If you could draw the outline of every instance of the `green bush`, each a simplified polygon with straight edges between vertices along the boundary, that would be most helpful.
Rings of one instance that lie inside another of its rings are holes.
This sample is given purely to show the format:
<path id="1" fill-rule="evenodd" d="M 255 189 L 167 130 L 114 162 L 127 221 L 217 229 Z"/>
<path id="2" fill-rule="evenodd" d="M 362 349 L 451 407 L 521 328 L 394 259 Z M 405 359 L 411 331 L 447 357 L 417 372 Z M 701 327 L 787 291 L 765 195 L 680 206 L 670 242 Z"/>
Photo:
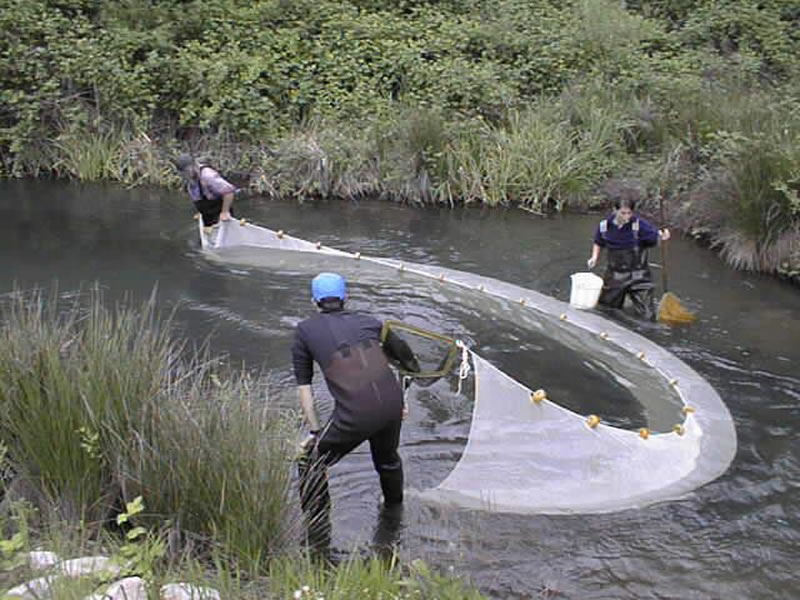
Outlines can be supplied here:
<path id="1" fill-rule="evenodd" d="M 750 139 L 769 107 L 794 128 L 786 98 L 796 97 L 800 48 L 800 12 L 792 0 L 727 0 L 723 1 L 603 0 L 469 0 L 384 2 L 380 0 L 257 0 L 70 2 L 51 0 L 0 0 L 0 177 L 52 173 L 73 178 L 176 184 L 169 158 L 182 149 L 211 156 L 219 167 L 250 174 L 252 190 L 279 196 L 349 197 L 373 195 L 411 202 L 520 204 L 538 211 L 585 205 L 606 177 L 643 178 L 649 187 L 694 200 L 684 204 L 698 209 L 689 219 L 705 229 L 722 228 L 718 215 L 702 202 L 711 172 L 719 173 L 720 140 L 740 134 Z M 668 168 L 664 160 L 678 150 L 680 169 Z"/>

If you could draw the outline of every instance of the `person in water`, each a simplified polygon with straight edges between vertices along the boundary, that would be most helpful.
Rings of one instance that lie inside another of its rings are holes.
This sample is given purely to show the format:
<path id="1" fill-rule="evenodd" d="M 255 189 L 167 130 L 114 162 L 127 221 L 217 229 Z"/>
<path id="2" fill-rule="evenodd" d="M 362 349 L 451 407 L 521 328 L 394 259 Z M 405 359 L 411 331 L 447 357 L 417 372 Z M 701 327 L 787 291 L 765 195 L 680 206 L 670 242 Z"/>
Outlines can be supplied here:
<path id="1" fill-rule="evenodd" d="M 324 551 L 330 543 L 330 499 L 327 480 L 327 469 L 365 441 L 369 441 L 372 460 L 379 477 L 384 500 L 383 511 L 399 511 L 403 501 L 403 470 L 398 448 L 402 420 L 407 412 L 400 383 L 390 367 L 388 357 L 402 365 L 407 371 L 418 372 L 420 367 L 409 346 L 395 334 L 389 334 L 383 344 L 380 340 L 382 323 L 371 316 L 346 310 L 347 286 L 343 277 L 335 273 L 320 273 L 311 282 L 312 298 L 320 313 L 297 324 L 292 350 L 292 359 L 301 410 L 310 428 L 310 434 L 298 467 L 301 506 L 305 516 L 309 543 L 313 548 Z M 320 365 L 328 388 L 335 402 L 332 417 L 322 426 L 315 411 L 311 385 L 315 360 Z"/>
<path id="2" fill-rule="evenodd" d="M 216 224 L 221 220 L 229 220 L 232 216 L 232 203 L 238 189 L 221 176 L 216 170 L 211 167 L 200 163 L 188 154 L 181 154 L 177 159 L 175 165 L 185 183 L 186 189 L 192 201 L 197 212 L 202 219 L 204 227 L 210 227 Z"/>
<path id="3" fill-rule="evenodd" d="M 599 300 L 601 304 L 614 308 L 622 308 L 626 297 L 630 298 L 635 311 L 640 317 L 654 321 L 657 315 L 654 297 L 654 287 L 648 261 L 648 248 L 670 239 L 670 233 L 668 229 L 659 230 L 635 213 L 635 200 L 625 198 L 615 201 L 615 211 L 609 216 L 601 221 L 595 232 L 591 255 L 586 264 L 591 270 L 596 266 L 602 248 L 607 249 L 607 266 L 604 276 L 604 283 Z"/>

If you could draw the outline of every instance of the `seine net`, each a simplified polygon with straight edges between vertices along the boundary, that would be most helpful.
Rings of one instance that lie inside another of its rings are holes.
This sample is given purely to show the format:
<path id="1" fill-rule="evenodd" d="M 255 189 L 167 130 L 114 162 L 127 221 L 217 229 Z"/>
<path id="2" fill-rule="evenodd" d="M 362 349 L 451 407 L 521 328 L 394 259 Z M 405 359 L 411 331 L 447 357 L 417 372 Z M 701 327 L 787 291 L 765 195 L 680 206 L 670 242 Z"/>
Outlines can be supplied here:
<path id="1" fill-rule="evenodd" d="M 554 298 L 491 278 L 430 265 L 422 265 L 340 251 L 251 224 L 228 220 L 211 232 L 199 228 L 203 247 L 225 260 L 225 248 L 256 247 L 317 254 L 320 260 L 361 261 L 360 265 L 389 271 L 392 278 L 413 277 L 436 283 L 441 298 L 457 295 L 474 298 L 489 318 L 511 318 L 528 328 L 552 337 L 573 350 L 588 355 L 627 387 L 642 407 L 649 426 L 634 431 L 604 424 L 601 415 L 580 415 L 559 405 L 557 398 L 548 398 L 544 381 L 539 389 L 524 386 L 467 348 L 459 348 L 453 365 L 461 375 L 474 377 L 474 409 L 468 441 L 462 455 L 452 471 L 437 487 L 417 492 L 419 496 L 430 501 L 472 508 L 520 513 L 583 513 L 616 511 L 678 498 L 725 473 L 736 451 L 736 433 L 730 413 L 712 386 L 680 359 L 659 346 L 592 311 L 579 311 Z M 453 350 L 444 340 L 428 339 L 398 325 L 396 329 L 422 355 L 421 366 L 430 373 L 437 372 L 445 353 Z M 316 264 L 306 254 L 304 264 Z"/>

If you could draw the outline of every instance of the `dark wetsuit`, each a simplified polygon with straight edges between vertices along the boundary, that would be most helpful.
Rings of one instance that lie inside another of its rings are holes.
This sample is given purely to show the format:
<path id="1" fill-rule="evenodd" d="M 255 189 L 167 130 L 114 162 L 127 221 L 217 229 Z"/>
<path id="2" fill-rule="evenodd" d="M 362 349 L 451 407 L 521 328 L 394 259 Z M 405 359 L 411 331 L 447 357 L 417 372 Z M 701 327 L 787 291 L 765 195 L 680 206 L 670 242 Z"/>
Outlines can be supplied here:
<path id="1" fill-rule="evenodd" d="M 373 464 L 379 476 L 386 505 L 402 503 L 403 497 L 403 473 L 401 460 L 397 451 L 402 420 L 403 394 L 401 387 L 388 362 L 384 349 L 396 360 L 416 362 L 407 346 L 396 338 L 388 340 L 386 349 L 380 344 L 381 322 L 368 315 L 341 310 L 334 310 L 321 313 L 300 323 L 297 327 L 292 352 L 294 369 L 297 385 L 308 385 L 312 381 L 314 361 L 320 365 L 335 403 L 331 419 L 323 428 L 313 453 L 300 466 L 300 493 L 303 510 L 317 521 L 317 532 L 310 531 L 310 537 L 323 538 L 329 537 L 328 513 L 330 504 L 325 468 L 335 463 L 364 441 L 369 440 Z"/>
<path id="2" fill-rule="evenodd" d="M 630 297 L 635 311 L 641 317 L 653 320 L 656 315 L 654 296 L 654 288 L 648 262 L 648 248 L 658 244 L 659 235 L 657 229 L 648 222 L 636 216 L 621 227 L 616 226 L 613 214 L 601 222 L 595 233 L 594 243 L 607 249 L 607 267 L 604 276 L 604 285 L 599 302 L 614 308 L 622 308 L 626 297 Z"/>

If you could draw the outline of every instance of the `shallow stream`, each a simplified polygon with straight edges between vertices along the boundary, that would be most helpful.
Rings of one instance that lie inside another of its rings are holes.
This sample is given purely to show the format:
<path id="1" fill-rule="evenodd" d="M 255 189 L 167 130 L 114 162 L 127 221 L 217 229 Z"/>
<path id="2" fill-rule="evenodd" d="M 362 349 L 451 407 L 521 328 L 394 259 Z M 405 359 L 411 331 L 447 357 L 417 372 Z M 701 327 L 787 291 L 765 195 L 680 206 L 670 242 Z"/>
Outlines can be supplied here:
<path id="1" fill-rule="evenodd" d="M 684 239 L 670 241 L 670 288 L 701 317 L 694 326 L 675 330 L 614 317 L 680 356 L 715 386 L 735 418 L 740 449 L 727 474 L 680 501 L 606 515 L 524 517 L 445 509 L 409 500 L 397 538 L 404 559 L 420 557 L 475 582 L 486 594 L 499 598 L 797 598 L 800 532 L 800 291 L 773 278 L 728 270 L 712 252 Z M 0 293 L 39 286 L 69 291 L 98 281 L 111 299 L 130 293 L 142 299 L 157 285 L 159 302 L 167 309 L 177 306 L 176 322 L 182 333 L 198 343 L 211 336 L 211 348 L 252 369 L 268 373 L 272 401 L 294 401 L 289 352 L 294 324 L 313 313 L 308 287 L 310 268 L 274 268 L 211 261 L 199 250 L 189 202 L 174 191 L 36 181 L 0 182 Z M 252 199 L 237 201 L 237 211 L 254 222 L 341 249 L 470 271 L 504 280 L 567 300 L 570 273 L 584 269 L 597 216 L 569 216 L 541 219 L 518 210 L 414 209 L 381 202 L 300 204 Z M 543 387 L 574 411 L 598 413 L 621 427 L 642 425 L 642 411 L 619 383 L 591 368 L 582 356 L 509 320 L 488 320 L 475 307 L 387 277 L 387 281 L 351 282 L 351 306 L 459 336 L 499 367 L 529 386 Z M 412 395 L 412 412 L 401 441 L 408 485 L 423 488 L 440 482 L 459 458 L 470 423 L 470 398 L 455 394 L 452 382 L 442 382 Z M 376 532 L 380 490 L 365 447 L 333 469 L 334 543 L 342 552 L 370 542 Z"/>

